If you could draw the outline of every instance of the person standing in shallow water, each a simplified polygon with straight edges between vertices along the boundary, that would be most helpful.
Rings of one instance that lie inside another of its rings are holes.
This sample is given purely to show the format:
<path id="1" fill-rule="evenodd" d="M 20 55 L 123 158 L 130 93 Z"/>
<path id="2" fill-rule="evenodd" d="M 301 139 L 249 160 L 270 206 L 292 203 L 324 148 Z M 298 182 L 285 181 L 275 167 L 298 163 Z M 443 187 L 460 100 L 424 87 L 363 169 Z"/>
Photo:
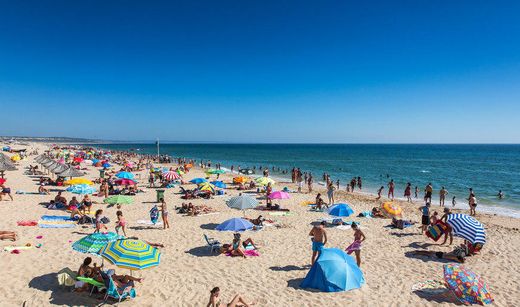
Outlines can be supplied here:
<path id="1" fill-rule="evenodd" d="M 407 201 L 411 203 L 413 202 L 411 196 L 411 183 L 408 182 L 404 191 L 404 196 L 406 197 Z"/>
<path id="2" fill-rule="evenodd" d="M 391 180 L 388 184 L 388 199 L 389 197 L 392 201 L 394 198 L 394 192 L 395 184 L 392 178 Z"/>
<path id="3" fill-rule="evenodd" d="M 446 195 L 448 195 L 448 191 L 446 190 L 444 186 L 442 186 L 441 190 L 439 192 L 439 199 L 440 197 L 439 203 L 441 207 L 444 206 L 445 202 Z"/>

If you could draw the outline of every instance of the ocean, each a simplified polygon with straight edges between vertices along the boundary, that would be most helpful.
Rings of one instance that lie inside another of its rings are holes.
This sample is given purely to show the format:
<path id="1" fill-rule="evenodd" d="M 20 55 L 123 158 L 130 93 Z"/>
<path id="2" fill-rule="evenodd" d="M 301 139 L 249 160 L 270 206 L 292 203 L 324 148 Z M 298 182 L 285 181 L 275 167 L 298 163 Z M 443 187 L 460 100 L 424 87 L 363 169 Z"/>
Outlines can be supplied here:
<path id="1" fill-rule="evenodd" d="M 422 199 L 424 188 L 430 181 L 434 186 L 433 203 L 438 204 L 438 192 L 442 185 L 450 192 L 445 201 L 451 206 L 451 198 L 455 195 L 459 208 L 467 208 L 468 189 L 472 187 L 476 194 L 479 206 L 478 210 L 505 215 L 520 217 L 520 145 L 469 145 L 364 144 L 181 144 L 161 144 L 160 153 L 178 157 L 211 160 L 213 164 L 218 162 L 228 169 L 233 165 L 243 168 L 262 167 L 269 166 L 272 177 L 288 177 L 280 172 L 272 172 L 272 167 L 290 170 L 294 167 L 300 167 L 302 171 L 312 172 L 315 182 L 322 181 L 323 172 L 328 173 L 334 181 L 338 179 L 343 187 L 353 177 L 361 176 L 363 181 L 363 191 L 374 194 L 379 186 L 386 186 L 382 195 L 386 195 L 388 180 L 393 179 L 396 184 L 396 197 L 402 197 L 406 182 L 412 183 L 412 189 L 418 185 L 420 192 L 418 199 Z M 117 150 L 138 150 L 142 153 L 156 154 L 156 144 L 104 144 L 99 147 Z M 500 189 L 506 196 L 501 200 L 496 196 Z"/>

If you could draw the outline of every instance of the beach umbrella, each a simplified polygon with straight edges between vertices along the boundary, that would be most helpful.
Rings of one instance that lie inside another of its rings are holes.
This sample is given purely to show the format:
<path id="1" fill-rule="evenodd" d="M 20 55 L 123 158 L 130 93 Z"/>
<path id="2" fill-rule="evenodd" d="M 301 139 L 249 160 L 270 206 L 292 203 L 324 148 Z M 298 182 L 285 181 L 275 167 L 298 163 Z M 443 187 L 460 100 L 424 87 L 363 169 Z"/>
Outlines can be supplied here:
<path id="1" fill-rule="evenodd" d="M 354 213 L 354 212 L 348 204 L 340 203 L 338 204 L 336 204 L 330 207 L 328 210 L 329 215 L 344 217 L 347 217 Z"/>
<path id="2" fill-rule="evenodd" d="M 93 182 L 87 179 L 83 178 L 73 178 L 75 179 L 71 179 L 64 182 L 65 185 L 72 185 L 83 184 L 92 185 L 93 183 Z"/>
<path id="3" fill-rule="evenodd" d="M 76 157 L 72 160 L 75 162 L 76 162 L 80 163 L 84 161 L 84 159 L 80 157 Z"/>
<path id="4" fill-rule="evenodd" d="M 102 164 L 102 167 L 105 168 L 110 168 L 111 166 L 112 165 L 106 162 Z"/>
<path id="5" fill-rule="evenodd" d="M 289 193 L 282 191 L 274 191 L 268 195 L 269 199 L 289 199 L 290 197 Z"/>
<path id="6" fill-rule="evenodd" d="M 116 181 L 115 179 L 115 184 L 119 185 L 123 185 L 127 186 L 129 185 L 133 185 L 137 184 L 137 182 L 131 179 L 117 179 Z"/>
<path id="7" fill-rule="evenodd" d="M 79 177 L 84 176 L 84 173 L 74 168 L 70 167 L 56 174 L 62 177 Z"/>
<path id="8" fill-rule="evenodd" d="M 221 231 L 230 231 L 239 232 L 248 230 L 253 228 L 254 226 L 252 223 L 247 220 L 240 218 L 234 218 L 227 220 L 220 224 L 216 227 L 216 230 Z"/>
<path id="9" fill-rule="evenodd" d="M 400 217 L 402 213 L 402 208 L 398 205 L 392 202 L 386 202 L 382 204 L 382 210 L 384 214 L 391 218 L 394 217 Z"/>
<path id="10" fill-rule="evenodd" d="M 300 285 L 301 288 L 311 288 L 318 289 L 325 292 L 334 292 L 347 291 L 359 288 L 365 283 L 365 280 L 362 272 L 357 265 L 353 257 L 349 256 L 342 250 L 335 248 L 323 248 L 321 251 L 319 256 Z"/>
<path id="11" fill-rule="evenodd" d="M 92 159 L 92 164 L 94 165 L 100 162 L 100 160 L 96 159 Z"/>
<path id="12" fill-rule="evenodd" d="M 265 186 L 267 186 L 270 182 L 272 186 L 275 182 L 273 179 L 266 177 L 259 177 L 255 179 L 255 182 L 260 185 Z"/>
<path id="13" fill-rule="evenodd" d="M 42 162 L 42 166 L 48 169 L 49 167 L 53 165 L 57 165 L 58 164 L 57 162 L 53 160 L 48 160 L 50 161 L 47 161 L 43 163 Z"/>
<path id="14" fill-rule="evenodd" d="M 205 182 L 207 182 L 207 180 L 203 178 L 195 178 L 189 181 L 192 183 L 197 184 L 199 184 Z"/>
<path id="15" fill-rule="evenodd" d="M 246 177 L 242 176 L 238 176 L 240 177 L 234 177 L 233 179 L 233 183 L 236 184 L 244 183 L 250 181 L 250 179 Z"/>
<path id="16" fill-rule="evenodd" d="M 216 187 L 221 188 L 223 189 L 227 187 L 225 183 L 221 181 L 212 181 L 211 184 L 212 184 Z"/>
<path id="17" fill-rule="evenodd" d="M 107 244 L 116 241 L 121 237 L 115 233 L 111 232 L 105 233 L 94 233 L 84 237 L 78 241 L 74 242 L 72 246 L 73 250 L 84 253 L 98 254 L 99 251 Z"/>
<path id="18" fill-rule="evenodd" d="M 135 177 L 133 173 L 129 172 L 120 172 L 115 175 L 117 178 L 126 179 L 134 179 L 134 177 Z"/>
<path id="19" fill-rule="evenodd" d="M 201 191 L 210 191 L 211 193 L 215 193 L 215 186 L 212 184 L 207 182 L 203 182 L 198 185 L 198 189 Z"/>
<path id="20" fill-rule="evenodd" d="M 181 178 L 179 174 L 177 172 L 173 171 L 169 171 L 165 173 L 163 173 L 163 178 L 169 181 L 176 180 Z"/>
<path id="21" fill-rule="evenodd" d="M 212 174 L 214 175 L 217 174 L 224 174 L 225 172 L 224 170 L 216 169 L 211 169 L 209 170 L 208 170 L 204 173 L 208 174 Z"/>
<path id="22" fill-rule="evenodd" d="M 35 162 L 39 163 L 47 159 L 46 156 L 42 155 L 39 156 L 35 158 Z"/>
<path id="23" fill-rule="evenodd" d="M 490 293 L 486 284 L 482 279 L 482 278 L 470 270 L 459 264 L 446 264 L 444 267 L 444 279 L 448 287 L 462 303 L 466 305 L 475 304 L 483 305 L 490 304 L 494 301 Z"/>
<path id="24" fill-rule="evenodd" d="M 141 270 L 156 266 L 158 266 L 160 262 L 160 251 L 143 241 L 139 240 L 122 239 L 106 244 L 100 251 L 100 255 L 116 266 L 132 270 Z"/>
<path id="25" fill-rule="evenodd" d="M 134 200 L 132 197 L 123 195 L 115 195 L 104 199 L 104 201 L 102 202 L 109 204 L 131 204 L 135 201 Z"/>
<path id="26" fill-rule="evenodd" d="M 73 185 L 68 187 L 66 190 L 73 193 L 78 194 L 92 194 L 96 192 L 96 189 L 86 184 L 80 184 L 76 185 Z"/>
<path id="27" fill-rule="evenodd" d="M 234 197 L 230 198 L 227 202 L 228 207 L 235 209 L 241 210 L 245 210 L 255 208 L 259 204 L 258 200 L 248 195 L 241 195 Z"/>
<path id="28" fill-rule="evenodd" d="M 457 213 L 458 214 L 449 214 L 446 220 L 447 224 L 449 224 L 453 230 L 453 235 L 463 238 L 473 244 L 478 244 L 476 243 L 485 244 L 486 242 L 486 236 L 485 232 L 484 227 L 480 222 L 471 216 L 466 215 Z"/>
<path id="29" fill-rule="evenodd" d="M 7 161 L 0 161 L 0 171 L 12 171 L 16 170 L 16 166 L 11 163 L 5 162 Z"/>

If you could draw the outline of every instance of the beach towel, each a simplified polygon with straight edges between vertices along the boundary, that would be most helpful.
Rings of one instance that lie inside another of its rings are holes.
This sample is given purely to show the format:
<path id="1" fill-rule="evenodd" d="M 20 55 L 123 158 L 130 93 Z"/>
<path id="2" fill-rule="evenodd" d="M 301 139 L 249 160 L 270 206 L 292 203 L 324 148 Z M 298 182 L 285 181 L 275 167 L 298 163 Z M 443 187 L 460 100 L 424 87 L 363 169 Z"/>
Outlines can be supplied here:
<path id="1" fill-rule="evenodd" d="M 447 229 L 447 228 L 446 224 L 442 223 L 439 223 L 432 226 L 429 226 L 426 232 L 426 236 L 430 238 L 435 241 L 437 241 L 443 236 Z"/>
<path id="2" fill-rule="evenodd" d="M 283 212 L 277 211 L 275 212 L 268 212 L 269 215 L 274 216 L 290 216 L 294 214 L 291 212 L 287 212 L 281 211 Z"/>
<path id="3" fill-rule="evenodd" d="M 38 222 L 34 220 L 29 220 L 25 221 L 18 221 L 17 224 L 19 226 L 37 226 L 38 224 Z"/>
<path id="4" fill-rule="evenodd" d="M 362 246 L 361 242 L 356 240 L 345 249 L 345 250 L 349 255 L 353 252 L 357 250 L 361 250 Z"/>
<path id="5" fill-rule="evenodd" d="M 154 224 L 152 221 L 148 220 L 137 220 L 136 222 L 137 224 L 148 225 L 161 225 L 164 224 L 160 221 L 159 221 Z"/>
<path id="6" fill-rule="evenodd" d="M 257 257 L 261 255 L 257 252 L 259 251 L 253 250 L 243 250 L 244 254 L 248 257 Z M 227 256 L 232 256 L 231 252 L 227 252 L 226 255 Z"/>
<path id="7" fill-rule="evenodd" d="M 71 216 L 61 216 L 47 215 L 43 215 L 40 219 L 44 221 L 71 221 L 73 220 L 69 217 Z"/>
<path id="8" fill-rule="evenodd" d="M 372 212 L 370 211 L 365 211 L 361 212 L 358 216 L 359 217 L 372 218 Z"/>
<path id="9" fill-rule="evenodd" d="M 4 249 L 4 251 L 8 252 L 12 252 L 14 250 L 28 250 L 33 248 L 33 246 L 5 246 Z"/>
<path id="10" fill-rule="evenodd" d="M 41 220 L 38 222 L 38 226 L 41 228 L 72 228 L 76 227 L 76 224 L 72 221 L 49 221 Z"/>

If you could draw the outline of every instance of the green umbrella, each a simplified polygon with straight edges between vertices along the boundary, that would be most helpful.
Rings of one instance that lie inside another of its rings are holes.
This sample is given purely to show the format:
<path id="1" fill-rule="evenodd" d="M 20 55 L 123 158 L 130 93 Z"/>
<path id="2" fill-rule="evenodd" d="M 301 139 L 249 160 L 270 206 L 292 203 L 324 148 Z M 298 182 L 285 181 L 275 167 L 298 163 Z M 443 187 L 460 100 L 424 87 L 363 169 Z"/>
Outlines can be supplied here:
<path id="1" fill-rule="evenodd" d="M 104 203 L 111 204 L 130 204 L 134 201 L 132 197 L 123 195 L 115 195 L 104 199 Z"/>
<path id="2" fill-rule="evenodd" d="M 224 170 L 216 169 L 211 169 L 207 171 L 206 170 L 206 174 L 224 174 L 225 172 Z"/>
<path id="3" fill-rule="evenodd" d="M 75 250 L 84 253 L 88 253 L 97 254 L 100 250 L 102 248 L 107 244 L 114 241 L 119 240 L 120 236 L 113 232 L 109 232 L 104 234 L 102 233 L 94 233 L 83 238 L 75 242 L 71 247 Z"/>

